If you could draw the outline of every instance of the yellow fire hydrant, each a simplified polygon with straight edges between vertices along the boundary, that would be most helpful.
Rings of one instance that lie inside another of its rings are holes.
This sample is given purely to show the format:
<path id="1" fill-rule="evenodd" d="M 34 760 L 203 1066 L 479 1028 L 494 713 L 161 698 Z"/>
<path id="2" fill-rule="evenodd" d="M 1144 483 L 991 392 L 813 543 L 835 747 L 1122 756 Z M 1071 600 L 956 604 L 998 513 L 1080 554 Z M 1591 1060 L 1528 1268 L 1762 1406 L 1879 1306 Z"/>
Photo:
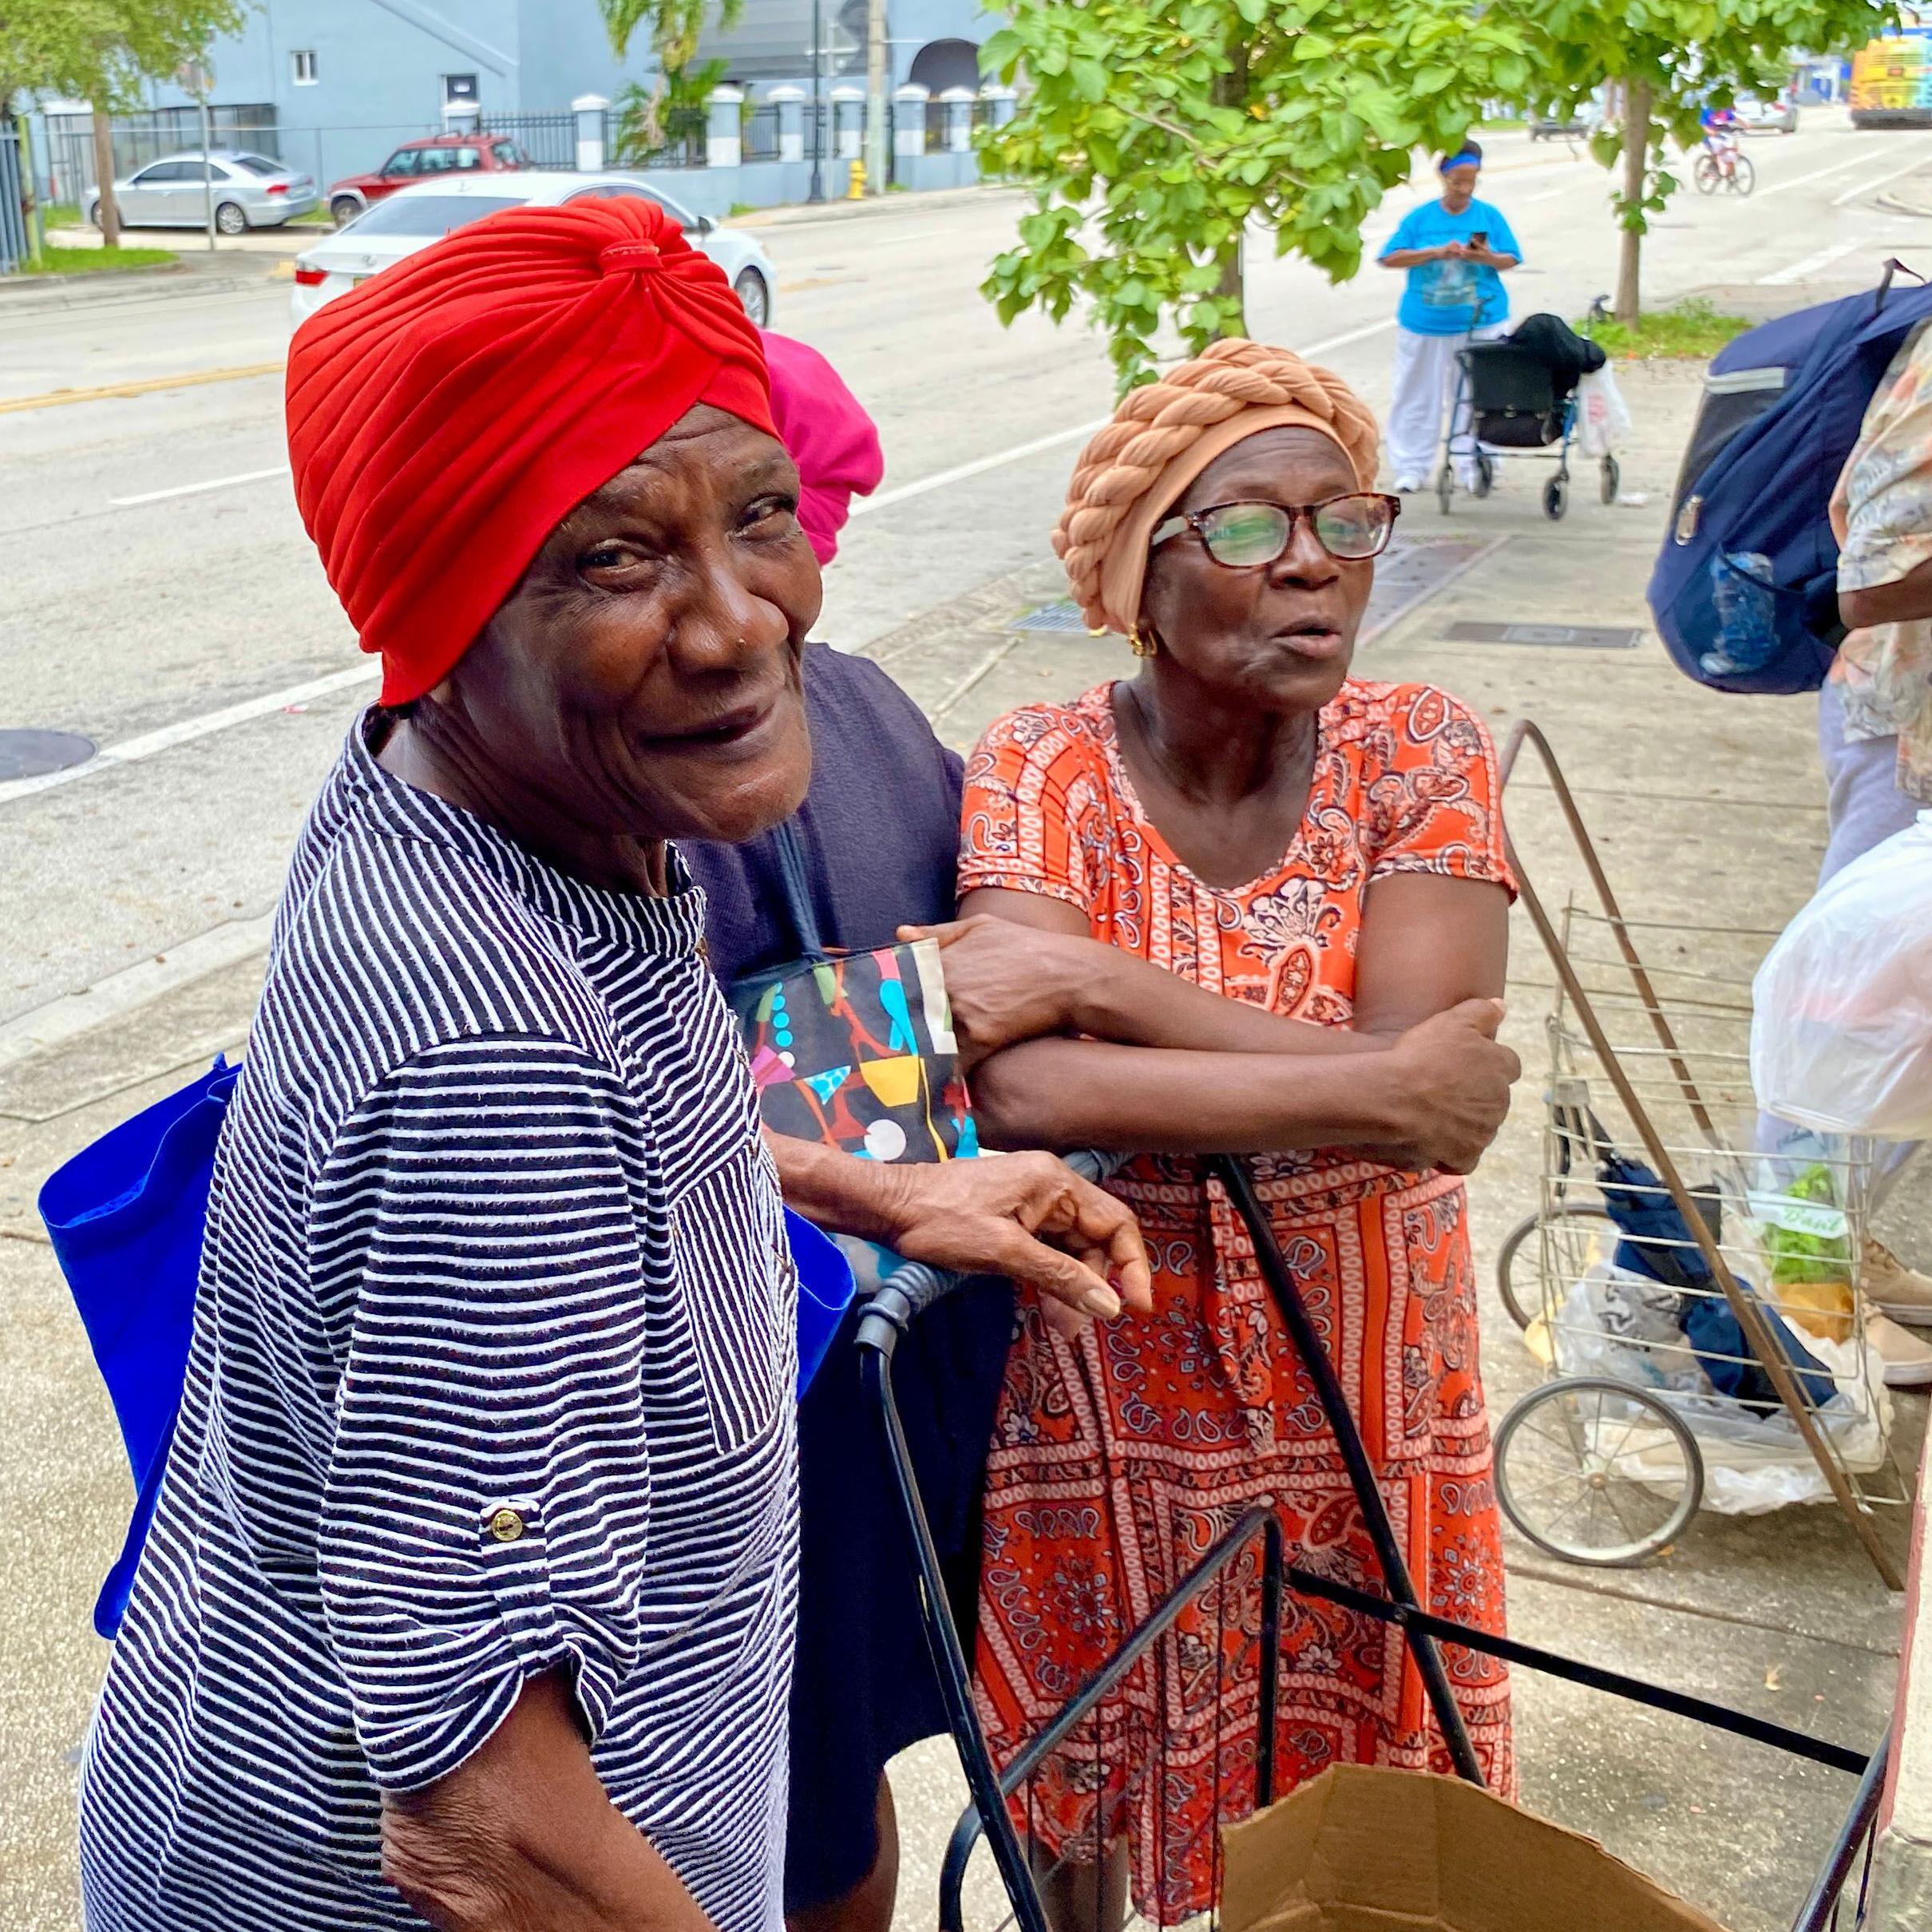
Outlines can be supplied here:
<path id="1" fill-rule="evenodd" d="M 850 164 L 847 199 L 861 200 L 865 193 L 866 172 L 862 159 L 854 159 Z"/>

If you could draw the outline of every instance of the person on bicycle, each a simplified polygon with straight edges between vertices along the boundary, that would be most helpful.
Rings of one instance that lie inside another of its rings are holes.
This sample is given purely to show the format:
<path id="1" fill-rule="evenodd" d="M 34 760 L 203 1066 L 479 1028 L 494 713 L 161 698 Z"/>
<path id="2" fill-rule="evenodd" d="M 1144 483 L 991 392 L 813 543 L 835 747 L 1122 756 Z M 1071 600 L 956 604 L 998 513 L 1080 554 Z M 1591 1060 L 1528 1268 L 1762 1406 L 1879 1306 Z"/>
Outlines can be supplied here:
<path id="1" fill-rule="evenodd" d="M 1727 179 L 1735 177 L 1740 146 L 1740 123 L 1735 110 L 1729 107 L 1706 107 L 1700 118 L 1705 151 L 1714 159 L 1720 171 Z"/>
<path id="2" fill-rule="evenodd" d="M 1477 142 L 1468 141 L 1438 162 L 1443 188 L 1440 198 L 1410 210 L 1378 258 L 1385 268 L 1405 271 L 1406 283 L 1399 308 L 1392 394 L 1386 425 L 1387 460 L 1399 493 L 1411 493 L 1423 489 L 1435 466 L 1445 413 L 1459 375 L 1458 352 L 1468 341 L 1493 338 L 1504 332 L 1510 305 L 1501 275 L 1521 263 L 1522 249 L 1500 210 L 1475 196 L 1483 156 Z M 1455 457 L 1459 478 L 1466 488 L 1474 487 L 1479 467 L 1476 448 L 1472 437 Z"/>

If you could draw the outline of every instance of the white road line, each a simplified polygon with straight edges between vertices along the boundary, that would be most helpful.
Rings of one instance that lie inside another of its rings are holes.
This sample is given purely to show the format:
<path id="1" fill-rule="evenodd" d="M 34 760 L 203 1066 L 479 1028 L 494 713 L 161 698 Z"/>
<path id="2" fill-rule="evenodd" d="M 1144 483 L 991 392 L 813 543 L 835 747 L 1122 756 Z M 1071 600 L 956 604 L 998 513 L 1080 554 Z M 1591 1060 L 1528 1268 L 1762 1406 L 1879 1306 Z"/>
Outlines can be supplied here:
<path id="1" fill-rule="evenodd" d="M 849 514 L 853 517 L 872 513 L 1095 434 L 1110 418 L 1103 418 L 1055 432 L 853 503 Z M 1396 326 L 1392 317 L 1328 338 L 1297 352 L 1305 356 L 1317 355 L 1386 331 Z"/>
<path id="2" fill-rule="evenodd" d="M 1925 158 L 1922 152 L 1918 159 L 1879 176 L 1856 184 L 1835 197 L 1831 204 L 1834 208 L 1843 207 L 1862 195 L 1876 189 L 1913 171 L 1922 164 Z"/>
<path id="3" fill-rule="evenodd" d="M 191 718 L 105 748 L 84 763 L 39 776 L 0 782 L 0 805 L 59 787 L 115 767 L 145 760 L 161 752 L 260 717 L 376 679 L 381 666 L 372 660 L 194 718 Z"/>
<path id="4" fill-rule="evenodd" d="M 284 464 L 269 469 L 108 500 L 111 507 L 132 507 L 286 477 L 290 473 L 289 465 Z"/>
<path id="5" fill-rule="evenodd" d="M 1756 278 L 1756 286 L 1780 286 L 1802 282 L 1822 268 L 1869 245 L 1865 239 L 1833 245 L 1776 271 Z"/>
<path id="6" fill-rule="evenodd" d="M 1776 183 L 1764 190 L 1755 197 L 1760 203 L 1800 186 L 1825 179 L 1869 161 L 1872 156 L 1867 150 L 1810 173 Z M 1925 150 L 1920 149 L 1918 152 L 1922 161 L 1925 157 Z"/>
<path id="7" fill-rule="evenodd" d="M 849 511 L 852 517 L 875 512 L 1094 434 L 1109 419 L 1102 418 L 1035 439 L 998 453 L 931 475 L 901 487 L 853 502 Z"/>

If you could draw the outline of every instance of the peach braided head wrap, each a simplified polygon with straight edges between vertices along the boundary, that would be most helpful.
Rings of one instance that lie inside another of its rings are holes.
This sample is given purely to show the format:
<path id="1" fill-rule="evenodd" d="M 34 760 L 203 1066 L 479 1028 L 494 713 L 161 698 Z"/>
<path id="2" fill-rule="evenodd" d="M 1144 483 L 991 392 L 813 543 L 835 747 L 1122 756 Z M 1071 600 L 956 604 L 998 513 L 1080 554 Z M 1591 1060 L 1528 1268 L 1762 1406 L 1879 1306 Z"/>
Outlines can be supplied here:
<path id="1" fill-rule="evenodd" d="M 1379 431 L 1368 407 L 1340 377 L 1285 350 L 1245 339 L 1226 339 L 1124 397 L 1112 419 L 1083 450 L 1052 541 L 1088 625 L 1130 635 L 1138 622 L 1142 585 L 1153 529 L 1212 461 L 1245 437 L 1275 427 L 1310 427 L 1332 439 L 1348 457 L 1359 488 L 1372 488 L 1378 461 Z"/>

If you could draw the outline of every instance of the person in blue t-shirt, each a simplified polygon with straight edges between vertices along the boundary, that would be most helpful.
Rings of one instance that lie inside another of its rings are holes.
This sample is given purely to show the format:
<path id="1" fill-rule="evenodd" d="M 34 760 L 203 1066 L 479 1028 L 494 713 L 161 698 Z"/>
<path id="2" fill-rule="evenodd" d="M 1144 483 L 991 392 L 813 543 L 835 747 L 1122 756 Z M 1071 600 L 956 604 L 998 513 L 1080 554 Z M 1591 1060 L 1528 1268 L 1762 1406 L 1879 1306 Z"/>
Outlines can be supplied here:
<path id="1" fill-rule="evenodd" d="M 1412 209 L 1389 239 L 1379 259 L 1383 267 L 1406 271 L 1406 284 L 1399 308 L 1392 398 L 1385 426 L 1387 457 L 1399 492 L 1422 490 L 1434 469 L 1444 412 L 1457 371 L 1456 353 L 1468 339 L 1485 339 L 1502 334 L 1510 311 L 1501 273 L 1519 265 L 1521 249 L 1502 212 L 1475 196 L 1483 152 L 1473 141 L 1438 163 L 1444 188 L 1440 199 Z M 1474 481 L 1476 467 L 1474 443 L 1457 465 L 1465 486 Z"/>

